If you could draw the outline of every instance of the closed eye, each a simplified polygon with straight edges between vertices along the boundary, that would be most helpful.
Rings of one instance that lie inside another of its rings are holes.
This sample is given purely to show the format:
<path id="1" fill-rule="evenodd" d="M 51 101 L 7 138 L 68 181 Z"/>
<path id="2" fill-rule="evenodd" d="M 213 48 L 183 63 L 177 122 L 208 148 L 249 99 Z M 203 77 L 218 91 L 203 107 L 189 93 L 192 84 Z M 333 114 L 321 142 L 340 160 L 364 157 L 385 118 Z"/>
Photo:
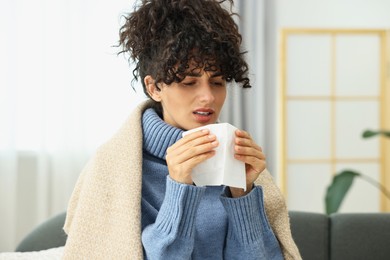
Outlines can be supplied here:
<path id="1" fill-rule="evenodd" d="M 187 82 L 183 82 L 181 83 L 185 86 L 192 86 L 196 84 L 196 81 L 189 81 Z"/>
<path id="2" fill-rule="evenodd" d="M 214 81 L 210 83 L 215 86 L 222 86 L 220 87 L 225 86 L 225 82 L 220 81 L 222 82 L 218 81 Z"/>

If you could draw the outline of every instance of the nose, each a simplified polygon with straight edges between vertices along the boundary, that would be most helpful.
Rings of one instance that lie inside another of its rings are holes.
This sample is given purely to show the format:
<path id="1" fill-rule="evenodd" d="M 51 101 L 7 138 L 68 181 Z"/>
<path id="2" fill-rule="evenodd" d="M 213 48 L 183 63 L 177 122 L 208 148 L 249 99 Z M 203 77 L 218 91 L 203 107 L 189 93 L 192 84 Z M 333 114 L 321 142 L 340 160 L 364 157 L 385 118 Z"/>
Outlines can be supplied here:
<path id="1" fill-rule="evenodd" d="M 212 86 L 208 83 L 210 82 L 203 82 L 200 89 L 199 93 L 199 97 L 201 102 L 206 104 L 214 102 L 215 98 L 215 97 Z"/>

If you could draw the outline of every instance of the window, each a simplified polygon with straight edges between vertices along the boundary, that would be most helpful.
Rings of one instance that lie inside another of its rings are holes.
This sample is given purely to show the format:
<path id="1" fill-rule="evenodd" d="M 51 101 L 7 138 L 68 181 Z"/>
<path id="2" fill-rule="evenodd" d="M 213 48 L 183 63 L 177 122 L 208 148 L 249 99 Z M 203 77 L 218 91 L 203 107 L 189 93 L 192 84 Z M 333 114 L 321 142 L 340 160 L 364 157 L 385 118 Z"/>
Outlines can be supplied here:
<path id="1" fill-rule="evenodd" d="M 388 141 L 380 138 L 364 139 L 360 136 L 365 129 L 390 129 L 389 94 L 386 70 L 386 56 L 387 32 L 383 30 L 325 30 L 286 29 L 282 32 L 281 73 L 282 96 L 281 101 L 282 109 L 281 116 L 282 120 L 281 149 L 282 189 L 286 196 L 290 209 L 320 212 L 324 212 L 324 198 L 326 189 L 335 173 L 345 169 L 353 169 L 371 177 L 389 188 L 390 182 L 385 172 L 390 170 L 390 151 Z M 379 211 L 390 210 L 390 203 L 380 194 L 379 190 L 363 180 L 356 180 L 340 211 Z"/>

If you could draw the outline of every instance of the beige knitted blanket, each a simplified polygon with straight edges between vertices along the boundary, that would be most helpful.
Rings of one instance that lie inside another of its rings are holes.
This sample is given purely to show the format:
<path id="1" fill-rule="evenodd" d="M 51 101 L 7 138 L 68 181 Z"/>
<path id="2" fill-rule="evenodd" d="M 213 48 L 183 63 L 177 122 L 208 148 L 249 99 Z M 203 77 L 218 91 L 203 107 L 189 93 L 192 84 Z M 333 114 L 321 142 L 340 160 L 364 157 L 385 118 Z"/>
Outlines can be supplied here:
<path id="1" fill-rule="evenodd" d="M 143 111 L 150 105 L 146 102 L 138 106 L 123 126 L 108 142 L 98 149 L 95 155 L 86 166 L 82 172 L 77 183 L 68 206 L 67 216 L 64 229 L 68 236 L 65 247 L 63 259 L 143 259 L 143 251 L 141 241 L 141 193 L 142 171 L 142 131 L 141 120 Z M 257 184 L 263 186 L 266 211 L 270 223 L 282 247 L 285 259 L 301 259 L 297 248 L 291 235 L 288 215 L 283 197 L 274 183 L 269 173 L 265 171 L 259 177 Z"/>

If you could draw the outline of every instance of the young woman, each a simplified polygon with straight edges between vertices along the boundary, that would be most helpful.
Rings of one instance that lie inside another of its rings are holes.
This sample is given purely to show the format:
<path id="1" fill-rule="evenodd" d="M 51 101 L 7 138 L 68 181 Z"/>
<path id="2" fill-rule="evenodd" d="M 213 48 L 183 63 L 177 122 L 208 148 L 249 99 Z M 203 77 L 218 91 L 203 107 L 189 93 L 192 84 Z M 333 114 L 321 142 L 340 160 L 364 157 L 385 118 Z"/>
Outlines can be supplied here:
<path id="1" fill-rule="evenodd" d="M 211 0 L 143 0 L 133 13 L 126 17 L 126 21 L 120 31 L 120 45 L 135 63 L 134 77 L 142 82 L 144 91 L 150 100 L 140 105 L 114 137 L 100 148 L 81 174 L 70 201 L 64 228 L 68 236 L 63 259 L 273 259 L 300 259 L 300 255 L 292 239 L 286 207 L 282 196 L 266 169 L 265 157 L 261 149 L 245 131 L 236 130 L 235 149 L 235 158 L 246 164 L 246 191 L 232 187 L 198 187 L 192 183 L 191 172 L 194 167 L 214 155 L 214 148 L 218 146 L 218 139 L 207 130 L 194 132 L 182 138 L 183 131 L 216 122 L 225 100 L 227 84 L 234 81 L 246 88 L 251 86 L 247 75 L 248 68 L 240 49 L 241 37 L 229 11 L 223 8 L 221 1 Z"/>

